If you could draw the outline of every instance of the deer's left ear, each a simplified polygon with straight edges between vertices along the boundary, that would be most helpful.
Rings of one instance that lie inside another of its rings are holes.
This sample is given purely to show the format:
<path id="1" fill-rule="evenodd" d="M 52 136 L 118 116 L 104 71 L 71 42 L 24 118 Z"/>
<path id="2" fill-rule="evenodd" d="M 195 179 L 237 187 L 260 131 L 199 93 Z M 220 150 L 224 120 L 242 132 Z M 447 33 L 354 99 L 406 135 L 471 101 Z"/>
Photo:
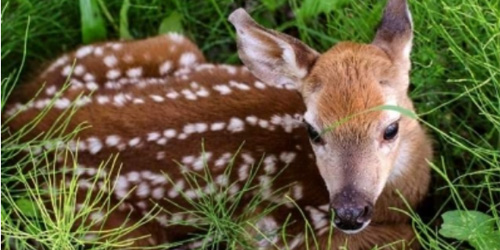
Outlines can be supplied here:
<path id="1" fill-rule="evenodd" d="M 406 0 L 388 0 L 381 22 L 376 34 L 373 44 L 381 48 L 390 56 L 393 61 L 409 70 L 410 66 L 410 55 L 412 44 L 413 33 L 412 28 L 412 18 Z"/>
<path id="2" fill-rule="evenodd" d="M 240 58 L 255 76 L 268 84 L 285 85 L 291 84 L 299 89 L 302 78 L 306 77 L 310 69 L 316 60 L 319 54 L 309 47 L 293 37 L 264 28 L 256 23 L 244 10 L 240 8 L 234 11 L 229 17 L 229 21 L 235 26 L 237 33 L 238 50 Z"/>

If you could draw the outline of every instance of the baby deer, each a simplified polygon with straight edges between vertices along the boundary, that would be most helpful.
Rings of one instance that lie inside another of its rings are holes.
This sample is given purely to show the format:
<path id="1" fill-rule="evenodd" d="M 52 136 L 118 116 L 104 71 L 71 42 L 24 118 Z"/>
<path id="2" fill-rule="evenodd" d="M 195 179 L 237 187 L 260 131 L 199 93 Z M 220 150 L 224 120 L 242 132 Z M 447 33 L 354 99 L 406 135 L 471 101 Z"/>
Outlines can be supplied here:
<path id="1" fill-rule="evenodd" d="M 169 223 L 188 218 L 174 203 L 189 207 L 189 202 L 227 187 L 229 196 L 238 193 L 251 174 L 251 166 L 261 164 L 252 182 L 260 188 L 245 194 L 238 210 L 243 212 L 246 203 L 257 193 L 269 204 L 282 203 L 288 194 L 298 206 L 283 204 L 255 224 L 262 233 L 278 230 L 286 221 L 290 221 L 284 238 L 275 234 L 255 244 L 262 248 L 305 249 L 303 210 L 314 229 L 321 250 L 331 241 L 334 247 L 346 246 L 350 249 L 365 249 L 398 241 L 395 248 L 418 247 L 408 217 L 389 208 L 407 209 L 399 194 L 414 208 L 426 196 L 429 180 L 428 162 L 432 155 L 431 142 L 418 122 L 393 110 L 374 108 L 383 105 L 392 105 L 413 111 L 413 105 L 408 95 L 412 23 L 406 0 L 389 0 L 372 44 L 341 42 L 321 55 L 293 37 L 260 27 L 243 9 L 235 10 L 228 19 L 237 30 L 239 55 L 246 67 L 207 64 L 198 48 L 181 35 L 171 34 L 139 41 L 102 43 L 85 46 L 58 59 L 31 83 L 20 86 L 12 95 L 6 115 L 18 114 L 7 124 L 15 131 L 34 117 L 55 98 L 54 106 L 29 136 L 33 137 L 50 127 L 61 113 L 69 108 L 73 100 L 78 109 L 68 126 L 70 130 L 85 122 L 92 126 L 78 133 L 79 144 L 71 140 L 67 146 L 78 153 L 81 199 L 89 192 L 95 192 L 85 179 L 96 175 L 96 167 L 111 154 L 116 154 L 122 170 L 110 169 L 104 173 L 114 179 L 113 200 L 124 204 L 101 219 L 95 228 L 108 229 L 122 226 L 125 216 L 130 223 L 141 220 L 156 204 L 168 211 L 122 237 L 148 236 L 134 241 L 134 246 L 151 246 L 185 239 L 198 229 Z M 206 166 L 214 178 L 197 189 L 188 186 L 184 178 L 184 171 L 202 172 Z M 33 102 L 25 103 L 33 97 L 43 82 L 46 86 Z M 68 77 L 71 86 L 63 92 L 58 92 Z M 234 167 L 229 174 L 223 174 L 230 161 Z M 332 222 L 335 228 L 333 234 L 326 233 Z M 233 155 L 244 140 L 244 146 L 238 155 Z M 200 153 L 200 142 L 204 140 L 204 153 Z"/>

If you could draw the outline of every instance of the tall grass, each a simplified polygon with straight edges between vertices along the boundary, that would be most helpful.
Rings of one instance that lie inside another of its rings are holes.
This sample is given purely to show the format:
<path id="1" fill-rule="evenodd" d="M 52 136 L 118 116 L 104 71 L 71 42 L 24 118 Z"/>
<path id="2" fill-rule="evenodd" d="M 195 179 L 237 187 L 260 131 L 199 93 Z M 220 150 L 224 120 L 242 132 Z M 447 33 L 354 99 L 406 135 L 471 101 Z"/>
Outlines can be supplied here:
<path id="1" fill-rule="evenodd" d="M 473 239 L 454 237 L 440 231 L 443 213 L 454 210 L 468 211 L 473 210 L 486 214 L 492 223 L 491 234 L 496 234 L 500 225 L 499 211 L 500 201 L 500 0 L 410 0 L 415 32 L 411 95 L 415 102 L 418 116 L 434 138 L 435 160 L 432 164 L 433 180 L 429 196 L 420 212 L 409 212 L 420 243 L 428 249 L 481 248 L 491 246 L 479 236 Z M 125 12 L 121 0 L 99 1 L 106 24 L 107 39 L 148 37 L 168 28 L 168 18 L 177 14 L 181 30 L 199 45 L 212 62 L 238 63 L 233 31 L 226 19 L 230 12 L 240 6 L 246 7 L 258 21 L 266 26 L 294 35 L 320 51 L 325 51 L 338 41 L 347 40 L 370 42 L 385 2 L 372 0 L 266 1 L 235 1 L 131 0 Z M 79 4 L 73 0 L 46 1 L 25 0 L 2 2 L 2 111 L 11 87 L 22 82 L 39 69 L 40 64 L 82 43 Z M 28 188 L 37 178 L 26 172 L 25 166 L 45 166 L 50 173 L 53 160 L 49 155 L 29 155 L 16 163 L 11 162 L 22 151 L 29 152 L 54 140 L 67 140 L 71 135 L 56 129 L 33 141 L 20 143 L 16 135 L 2 139 L 2 244 L 15 242 L 16 249 L 29 249 L 31 240 L 39 240 L 46 248 L 78 246 L 84 243 L 81 237 L 86 231 L 70 230 L 74 222 L 66 220 L 67 210 L 61 209 L 60 217 L 51 217 L 42 209 L 31 209 L 41 197 L 41 190 L 11 188 L 15 184 Z M 250 215 L 231 221 L 229 210 L 216 210 L 225 201 L 207 197 L 190 212 L 200 216 L 205 225 L 217 225 L 209 230 L 211 238 L 231 246 L 248 246 L 247 240 L 253 237 L 245 234 L 255 219 Z M 458 229 L 467 233 L 475 224 L 466 222 Z M 198 180 L 207 181 L 209 175 L 194 177 L 193 186 Z M 62 125 L 72 115 L 70 111 L 59 120 Z M 61 193 L 69 203 L 75 193 Z M 467 221 L 475 216 L 459 214 Z M 2 127 L 2 135 L 8 134 L 8 128 Z M 63 188 L 70 190 L 74 181 L 70 180 L 70 185 Z M 114 244 L 126 244 L 115 238 Z M 128 33 L 122 29 L 126 20 Z M 96 248 L 106 248 L 112 245 L 101 245 Z M 39 116 L 24 131 L 37 122 Z"/>

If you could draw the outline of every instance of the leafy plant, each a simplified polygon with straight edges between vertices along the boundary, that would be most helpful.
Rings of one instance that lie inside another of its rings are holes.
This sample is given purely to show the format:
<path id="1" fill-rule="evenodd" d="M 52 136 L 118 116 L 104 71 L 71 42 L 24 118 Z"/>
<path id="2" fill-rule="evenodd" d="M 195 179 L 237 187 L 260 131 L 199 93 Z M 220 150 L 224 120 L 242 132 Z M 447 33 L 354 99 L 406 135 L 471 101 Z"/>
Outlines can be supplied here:
<path id="1" fill-rule="evenodd" d="M 469 242 L 470 245 L 477 249 L 500 249 L 500 230 L 494 230 L 495 220 L 492 216 L 486 214 L 478 211 L 461 211 L 455 210 L 446 212 L 442 215 L 443 223 L 439 232 L 442 235 L 446 237 Z"/>

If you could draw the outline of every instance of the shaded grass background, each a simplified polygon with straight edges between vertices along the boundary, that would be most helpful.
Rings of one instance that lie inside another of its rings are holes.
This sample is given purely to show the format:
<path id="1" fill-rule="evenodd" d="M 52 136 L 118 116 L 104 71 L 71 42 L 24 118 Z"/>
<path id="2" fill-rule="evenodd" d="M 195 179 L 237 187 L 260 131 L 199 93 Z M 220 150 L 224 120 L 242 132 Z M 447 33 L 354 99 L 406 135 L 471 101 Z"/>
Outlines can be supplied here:
<path id="1" fill-rule="evenodd" d="M 464 245 L 461 241 L 442 240 L 435 230 L 442 212 L 457 209 L 471 209 L 485 212 L 495 219 L 496 228 L 500 227 L 498 211 L 500 204 L 500 0 L 446 0 L 442 1 L 426 0 L 410 0 L 415 30 L 411 94 L 419 113 L 433 135 L 435 142 L 435 158 L 431 191 L 419 217 L 413 215 L 420 236 L 419 240 L 427 247 L 450 248 Z M 347 40 L 370 42 L 381 14 L 385 1 L 337 0 L 237 1 L 131 0 L 126 15 L 128 19 L 128 35 L 120 27 L 120 14 L 123 0 L 109 0 L 99 2 L 106 7 L 104 12 L 107 40 L 130 36 L 136 39 L 157 35 L 163 19 L 175 12 L 180 18 L 183 32 L 197 43 L 211 61 L 225 63 L 239 63 L 232 28 L 226 20 L 230 12 L 238 7 L 245 7 L 259 23 L 296 36 L 319 51 L 325 51 L 338 41 Z M 79 4 L 72 0 L 47 1 L 19 0 L 2 3 L 2 69 L 2 89 L 13 81 L 3 81 L 18 70 L 24 53 L 25 31 L 29 15 L 31 22 L 28 32 L 26 64 L 22 71 L 20 84 L 38 70 L 43 62 L 53 59 L 83 43 Z"/>

